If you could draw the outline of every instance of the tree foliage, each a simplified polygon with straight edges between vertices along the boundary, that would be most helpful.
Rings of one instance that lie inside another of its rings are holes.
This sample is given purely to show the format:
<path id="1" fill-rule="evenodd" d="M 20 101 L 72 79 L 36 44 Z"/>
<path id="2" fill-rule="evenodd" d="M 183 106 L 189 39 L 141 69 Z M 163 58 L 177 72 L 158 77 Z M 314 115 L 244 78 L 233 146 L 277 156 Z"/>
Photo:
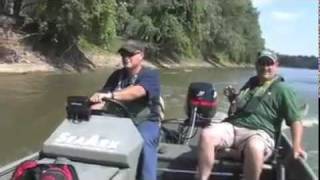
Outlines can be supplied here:
<path id="1" fill-rule="evenodd" d="M 160 51 L 162 56 L 168 55 L 180 59 L 183 57 L 193 57 L 216 61 L 221 61 L 225 60 L 218 57 L 220 53 L 231 62 L 242 63 L 250 63 L 256 58 L 256 54 L 264 47 L 264 41 L 261 37 L 261 33 L 258 21 L 258 12 L 252 5 L 250 0 L 241 0 L 237 1 L 231 0 L 219 0 L 215 1 L 205 0 L 200 1 L 194 0 L 140 0 L 135 1 L 129 0 L 117 0 L 118 4 L 120 4 L 125 16 L 119 17 L 118 35 L 128 38 L 138 39 L 149 42 Z"/>
<path id="2" fill-rule="evenodd" d="M 79 37 L 83 37 L 90 42 L 106 48 L 112 47 L 112 41 L 117 37 L 121 37 L 125 39 L 137 39 L 148 43 L 152 55 L 156 58 L 164 59 L 168 57 L 177 61 L 181 61 L 185 58 L 200 58 L 209 61 L 222 62 L 226 60 L 237 63 L 250 63 L 256 58 L 256 54 L 264 47 L 264 41 L 261 37 L 261 33 L 258 21 L 258 12 L 252 5 L 250 0 L 200 0 L 89 0 L 33 0 L 33 5 L 27 13 L 33 21 L 38 25 L 35 29 L 40 32 L 39 41 L 43 41 L 50 42 L 51 46 L 61 50 L 57 54 L 62 54 L 71 46 L 78 43 Z M 15 14 L 19 14 L 18 10 L 27 10 L 23 7 L 32 0 L 19 0 L 16 6 Z"/>

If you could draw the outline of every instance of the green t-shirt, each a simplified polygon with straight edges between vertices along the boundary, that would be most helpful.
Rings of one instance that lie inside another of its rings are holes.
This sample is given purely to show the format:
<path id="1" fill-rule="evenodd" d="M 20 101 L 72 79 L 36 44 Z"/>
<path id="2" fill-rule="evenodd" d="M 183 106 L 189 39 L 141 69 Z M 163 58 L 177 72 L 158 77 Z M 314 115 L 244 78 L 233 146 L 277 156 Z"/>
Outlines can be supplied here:
<path id="1" fill-rule="evenodd" d="M 249 88 L 242 89 L 242 91 L 247 91 L 244 99 L 248 100 L 252 98 L 260 98 L 256 106 L 252 112 L 244 111 L 238 111 L 235 115 L 230 117 L 230 122 L 236 126 L 249 128 L 250 129 L 261 129 L 267 132 L 270 136 L 274 138 L 276 133 L 280 131 L 282 120 L 284 119 L 289 126 L 295 121 L 300 121 L 302 118 L 301 102 L 300 104 L 294 91 L 288 86 L 283 82 L 275 82 L 270 88 L 266 88 L 265 85 L 259 86 L 257 85 L 253 87 Z M 260 93 L 262 88 L 268 91 L 262 96 L 253 96 Z"/>

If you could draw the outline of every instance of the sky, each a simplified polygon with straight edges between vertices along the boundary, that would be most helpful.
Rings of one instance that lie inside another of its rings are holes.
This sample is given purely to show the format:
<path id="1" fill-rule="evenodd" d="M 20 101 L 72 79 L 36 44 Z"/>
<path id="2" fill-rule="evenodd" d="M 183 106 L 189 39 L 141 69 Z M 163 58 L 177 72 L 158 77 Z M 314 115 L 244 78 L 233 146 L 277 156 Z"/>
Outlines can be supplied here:
<path id="1" fill-rule="evenodd" d="M 318 0 L 252 0 L 253 6 L 256 7 L 259 12 L 259 19 L 260 27 L 262 31 L 262 36 L 265 40 L 265 47 L 272 50 L 282 54 L 295 55 L 313 55 L 318 56 Z"/>

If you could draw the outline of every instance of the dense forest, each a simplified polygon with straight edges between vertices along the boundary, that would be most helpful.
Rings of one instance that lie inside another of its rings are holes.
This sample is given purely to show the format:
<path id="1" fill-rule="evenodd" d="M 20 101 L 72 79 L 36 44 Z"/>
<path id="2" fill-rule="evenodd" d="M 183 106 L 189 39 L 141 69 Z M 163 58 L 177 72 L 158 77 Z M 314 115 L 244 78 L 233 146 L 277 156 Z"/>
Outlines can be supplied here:
<path id="1" fill-rule="evenodd" d="M 314 69 L 318 69 L 318 58 L 314 56 L 302 56 L 284 55 L 279 55 L 280 63 L 281 66 L 288 67 L 303 68 Z"/>
<path id="2" fill-rule="evenodd" d="M 220 63 L 226 61 L 237 64 L 254 62 L 258 51 L 264 48 L 264 41 L 261 37 L 261 31 L 259 26 L 257 9 L 253 7 L 250 0 L 167 0 L 0 0 L 0 14 L 7 16 L 1 20 L 2 26 L 10 23 L 26 34 L 25 42 L 31 43 L 33 47 L 47 55 L 57 57 L 56 60 L 79 61 L 85 58 L 78 46 L 83 42 L 98 46 L 112 52 L 116 44 L 125 39 L 134 39 L 147 43 L 149 59 L 164 61 L 169 59 L 178 62 L 188 59 L 202 59 L 209 62 Z"/>

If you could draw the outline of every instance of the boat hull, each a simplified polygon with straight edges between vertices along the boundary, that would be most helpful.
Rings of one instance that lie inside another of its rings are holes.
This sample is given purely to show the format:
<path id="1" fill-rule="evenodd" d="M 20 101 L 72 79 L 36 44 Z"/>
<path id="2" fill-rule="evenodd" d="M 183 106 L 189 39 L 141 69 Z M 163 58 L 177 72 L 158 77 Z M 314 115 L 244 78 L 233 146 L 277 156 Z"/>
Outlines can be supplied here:
<path id="1" fill-rule="evenodd" d="M 197 148 L 193 145 L 189 145 L 161 143 L 159 147 L 158 174 L 158 180 L 193 180 L 196 174 L 197 154 Z M 288 139 L 285 135 L 282 135 L 281 141 L 281 145 L 286 156 L 284 158 L 282 162 L 284 166 L 285 175 L 284 180 L 317 180 L 318 178 L 304 160 L 300 159 L 293 159 L 291 155 L 292 151 L 292 147 Z M 211 178 L 214 178 L 215 180 L 224 179 L 227 177 L 232 177 L 232 179 L 240 179 L 242 171 L 242 163 L 223 159 L 219 159 L 215 161 L 215 166 L 212 172 Z M 9 180 L 16 166 L 23 161 L 31 159 L 39 159 L 39 153 L 35 153 L 0 168 L 0 180 Z M 265 163 L 261 179 L 264 180 L 276 179 L 276 168 Z M 96 174 L 92 172 L 92 179 L 95 179 Z M 86 180 L 82 176 L 79 180 Z M 122 178 L 118 178 L 125 180 L 125 174 Z"/>

